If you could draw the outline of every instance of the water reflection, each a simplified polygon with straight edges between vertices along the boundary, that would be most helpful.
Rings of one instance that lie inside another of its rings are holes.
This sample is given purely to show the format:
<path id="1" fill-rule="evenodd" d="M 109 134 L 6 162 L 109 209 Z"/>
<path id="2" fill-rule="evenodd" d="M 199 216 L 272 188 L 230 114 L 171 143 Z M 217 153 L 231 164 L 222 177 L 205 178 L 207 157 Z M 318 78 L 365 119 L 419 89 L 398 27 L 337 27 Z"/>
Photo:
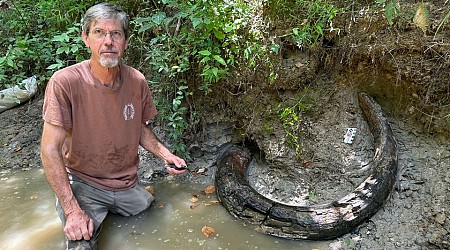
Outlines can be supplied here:
<path id="1" fill-rule="evenodd" d="M 214 203 L 216 196 L 200 194 L 204 186 L 172 181 L 154 185 L 156 199 L 154 204 L 150 210 L 133 217 L 124 217 L 112 215 L 106 219 L 100 239 L 100 249 L 230 249 L 327 249 L 329 242 L 292 241 L 266 235 L 255 232 L 250 225 L 243 225 L 242 221 L 236 220 L 219 204 Z M 54 196 L 50 190 L 41 169 L 33 169 L 28 171 L 9 172 L 7 171 L 0 173 L 1 182 L 0 189 L 0 218 L 2 222 L 0 226 L 0 249 L 65 249 L 61 224 L 55 211 Z M 209 226 L 215 228 L 216 236 L 208 238 L 204 236 L 201 230 L 203 226 Z M 198 195 L 198 202 L 194 203 L 190 200 L 194 195 Z M 191 208 L 191 204 L 199 204 L 195 208 Z"/>

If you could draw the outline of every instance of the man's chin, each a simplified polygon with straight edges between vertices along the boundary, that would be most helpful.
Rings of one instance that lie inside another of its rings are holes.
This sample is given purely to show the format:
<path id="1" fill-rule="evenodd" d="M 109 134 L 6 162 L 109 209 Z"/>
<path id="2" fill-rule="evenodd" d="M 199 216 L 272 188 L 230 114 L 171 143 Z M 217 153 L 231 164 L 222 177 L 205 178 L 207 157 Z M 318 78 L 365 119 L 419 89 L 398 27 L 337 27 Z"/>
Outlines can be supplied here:
<path id="1" fill-rule="evenodd" d="M 115 67 L 118 65 L 119 61 L 118 59 L 100 59 L 100 64 L 104 67 L 110 68 Z"/>

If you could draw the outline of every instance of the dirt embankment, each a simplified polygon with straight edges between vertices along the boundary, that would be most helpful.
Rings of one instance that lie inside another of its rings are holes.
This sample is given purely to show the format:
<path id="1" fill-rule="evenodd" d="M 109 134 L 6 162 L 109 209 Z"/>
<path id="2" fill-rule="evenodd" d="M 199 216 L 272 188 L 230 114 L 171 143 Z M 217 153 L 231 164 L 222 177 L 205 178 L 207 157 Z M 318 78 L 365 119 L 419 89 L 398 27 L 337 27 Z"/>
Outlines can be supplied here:
<path id="1" fill-rule="evenodd" d="M 264 152 L 264 156 L 272 168 L 262 170 L 263 174 L 255 178 L 260 191 L 271 197 L 289 203 L 296 200 L 295 195 L 301 194 L 302 180 L 295 175 L 301 167 L 309 167 L 301 173 L 307 172 L 309 180 L 321 180 L 316 183 L 307 182 L 317 196 L 321 191 L 325 197 L 332 187 L 341 187 L 350 190 L 358 183 L 346 169 L 345 164 L 358 167 L 368 164 L 367 157 L 370 147 L 366 148 L 364 129 L 358 131 L 360 148 L 342 147 L 342 137 L 346 128 L 353 126 L 364 127 L 358 114 L 358 106 L 355 101 L 355 94 L 363 91 L 374 97 L 388 115 L 398 141 L 399 153 L 399 173 L 395 190 L 384 208 L 365 224 L 355 229 L 354 233 L 340 239 L 330 247 L 373 249 L 413 248 L 449 248 L 450 222 L 447 218 L 450 207 L 446 193 L 450 190 L 448 142 L 450 127 L 445 118 L 450 112 L 450 101 L 448 85 L 450 81 L 450 25 L 448 21 L 438 28 L 450 10 L 448 2 L 436 1 L 426 1 L 425 5 L 429 12 L 427 30 L 421 29 L 413 20 L 419 5 L 401 1 L 401 15 L 394 26 L 389 26 L 382 10 L 353 6 L 344 17 L 336 21 L 335 25 L 341 32 L 327 35 L 321 46 L 308 50 L 299 50 L 285 41 L 275 68 L 278 77 L 275 84 L 268 83 L 265 68 L 251 72 L 240 71 L 239 76 L 217 87 L 213 95 L 197 102 L 209 112 L 205 120 L 212 123 L 225 120 L 231 121 L 234 125 L 237 137 L 251 142 Z M 295 128 L 302 150 L 300 161 L 296 159 L 295 150 L 286 146 L 288 139 L 279 116 L 281 108 L 313 103 L 309 112 L 299 112 L 299 125 Z"/>

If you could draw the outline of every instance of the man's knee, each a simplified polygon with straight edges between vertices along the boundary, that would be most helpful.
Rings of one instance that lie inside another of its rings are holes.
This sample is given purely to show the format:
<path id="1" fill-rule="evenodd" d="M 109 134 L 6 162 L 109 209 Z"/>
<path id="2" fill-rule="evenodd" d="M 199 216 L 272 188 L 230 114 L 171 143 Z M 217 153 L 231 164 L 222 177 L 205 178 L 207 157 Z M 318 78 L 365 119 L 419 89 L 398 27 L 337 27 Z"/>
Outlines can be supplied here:
<path id="1" fill-rule="evenodd" d="M 117 198 L 117 210 L 116 212 L 125 216 L 135 215 L 149 208 L 154 200 L 154 198 L 146 189 L 139 185 L 137 185 L 131 189 L 125 191 L 121 191 Z"/>

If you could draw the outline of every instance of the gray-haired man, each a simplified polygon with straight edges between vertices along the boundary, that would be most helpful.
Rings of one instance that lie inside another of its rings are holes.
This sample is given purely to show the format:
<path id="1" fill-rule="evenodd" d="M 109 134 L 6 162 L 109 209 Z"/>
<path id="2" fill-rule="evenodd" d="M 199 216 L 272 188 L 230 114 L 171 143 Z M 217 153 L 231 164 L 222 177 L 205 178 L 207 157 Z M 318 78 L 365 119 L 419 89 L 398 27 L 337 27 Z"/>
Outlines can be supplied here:
<path id="1" fill-rule="evenodd" d="M 147 125 L 157 112 L 144 76 L 137 70 L 120 62 L 128 43 L 129 33 L 129 18 L 122 9 L 112 4 L 102 3 L 89 8 L 84 16 L 82 36 L 85 45 L 90 48 L 91 55 L 90 59 L 63 69 L 54 74 L 47 85 L 43 109 L 44 125 L 41 144 L 41 157 L 47 180 L 58 198 L 57 210 L 63 223 L 68 249 L 97 249 L 99 235 L 102 223 L 108 212 L 118 213 L 126 216 L 136 214 L 146 209 L 151 205 L 153 198 L 138 182 L 137 171 L 139 162 L 138 153 L 139 145 L 160 158 L 166 163 L 181 167 L 186 165 L 185 161 L 171 153 L 159 140 Z M 186 170 L 167 167 L 167 171 L 172 174 L 183 174 Z"/>

